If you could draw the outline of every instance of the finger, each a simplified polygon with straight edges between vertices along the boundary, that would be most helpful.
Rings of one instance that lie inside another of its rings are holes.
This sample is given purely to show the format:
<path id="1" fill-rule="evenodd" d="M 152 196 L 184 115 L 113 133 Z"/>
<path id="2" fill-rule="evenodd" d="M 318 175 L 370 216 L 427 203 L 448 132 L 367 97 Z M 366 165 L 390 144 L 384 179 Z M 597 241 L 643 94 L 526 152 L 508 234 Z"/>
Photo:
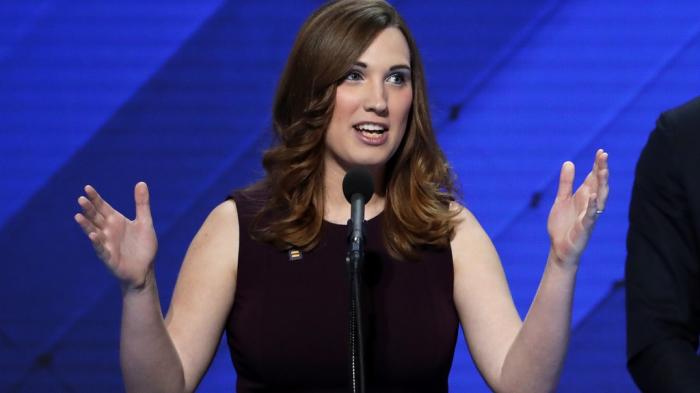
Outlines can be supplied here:
<path id="1" fill-rule="evenodd" d="M 600 157 L 603 152 L 603 149 L 598 149 L 595 154 L 592 171 L 592 173 L 597 173 L 597 172 L 599 168 L 599 163 Z"/>
<path id="2" fill-rule="evenodd" d="M 75 221 L 79 224 L 88 237 L 96 253 L 101 260 L 108 262 L 111 254 L 106 246 L 106 237 L 102 231 L 94 226 L 91 221 L 86 218 L 83 214 L 77 213 L 74 217 Z"/>
<path id="3" fill-rule="evenodd" d="M 582 221 L 584 228 L 588 229 L 593 225 L 599 216 L 597 205 L 597 193 L 593 193 L 589 195 L 587 207 Z"/>
<path id="4" fill-rule="evenodd" d="M 600 156 L 599 164 L 597 174 L 596 172 L 598 183 L 598 194 L 597 209 L 601 211 L 605 209 L 609 193 L 609 171 L 607 161 L 608 157 L 608 153 L 603 152 Z"/>
<path id="5" fill-rule="evenodd" d="M 151 215 L 148 185 L 144 182 L 140 182 L 136 184 L 134 191 L 134 195 L 136 206 L 136 220 L 146 220 L 150 222 L 152 220 Z"/>
<path id="6" fill-rule="evenodd" d="M 93 242 L 93 246 L 102 246 L 106 244 L 107 242 L 107 238 L 104 232 L 98 228 L 93 227 L 87 234 L 88 234 L 89 239 Z"/>
<path id="7" fill-rule="evenodd" d="M 603 149 L 598 149 L 595 154 L 592 168 L 591 170 L 584 181 L 585 183 L 589 183 L 593 180 L 597 180 L 596 174 L 597 174 L 600 168 L 601 159 L 601 155 L 605 153 Z"/>
<path id="8" fill-rule="evenodd" d="M 597 154 L 597 159 L 598 169 L 607 169 L 608 165 L 608 153 L 602 149 L 599 149 L 600 154 L 598 156 Z"/>
<path id="9" fill-rule="evenodd" d="M 588 173 L 581 186 L 586 186 L 593 190 L 598 190 L 600 183 L 599 179 L 598 174 L 605 164 L 605 159 L 602 157 L 607 157 L 607 153 L 605 153 L 603 149 L 598 149 L 596 152 L 593 164 L 592 170 Z"/>
<path id="10" fill-rule="evenodd" d="M 574 163 L 567 161 L 562 166 L 560 174 L 560 178 L 559 185 L 557 193 L 557 199 L 565 199 L 571 196 L 575 171 Z"/>
<path id="11" fill-rule="evenodd" d="M 107 248 L 104 243 L 104 237 L 101 233 L 95 232 L 91 232 L 88 236 L 91 241 L 94 248 L 99 258 L 103 260 L 104 262 L 108 262 L 111 256 L 111 254 Z"/>
<path id="12" fill-rule="evenodd" d="M 609 175 L 607 170 L 601 170 L 599 174 L 599 180 L 601 183 L 598 188 L 598 196 L 599 194 L 598 203 L 598 210 L 604 210 L 606 206 L 609 193 L 609 186 L 607 180 Z"/>
<path id="13" fill-rule="evenodd" d="M 91 221 L 85 217 L 82 213 L 78 213 L 74 216 L 74 220 L 78 223 L 85 234 L 89 236 L 91 232 L 97 232 L 97 228 L 93 225 Z"/>
<path id="14" fill-rule="evenodd" d="M 86 194 L 88 198 L 92 203 L 95 206 L 96 210 L 104 216 L 107 216 L 112 208 L 100 195 L 95 188 L 90 185 L 86 185 L 84 189 Z"/>
<path id="15" fill-rule="evenodd" d="M 88 198 L 82 196 L 78 198 L 78 203 L 83 210 L 83 215 L 97 227 L 102 228 L 104 224 L 105 220 L 103 216 L 98 212 L 93 204 Z"/>

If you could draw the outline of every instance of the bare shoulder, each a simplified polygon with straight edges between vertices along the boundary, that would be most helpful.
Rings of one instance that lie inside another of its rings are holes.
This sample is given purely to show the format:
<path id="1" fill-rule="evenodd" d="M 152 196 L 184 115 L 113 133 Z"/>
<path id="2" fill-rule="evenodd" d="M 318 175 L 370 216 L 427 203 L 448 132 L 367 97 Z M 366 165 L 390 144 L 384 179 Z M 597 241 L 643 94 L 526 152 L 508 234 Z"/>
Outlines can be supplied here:
<path id="1" fill-rule="evenodd" d="M 219 204 L 212 210 L 203 224 L 202 229 L 215 229 L 229 232 L 229 233 L 238 231 L 238 216 L 235 202 L 231 199 L 227 199 Z"/>
<path id="2" fill-rule="evenodd" d="M 459 231 L 473 229 L 477 229 L 481 228 L 481 227 L 476 218 L 470 210 L 466 207 L 458 202 L 454 201 L 450 203 L 450 211 L 457 211 L 456 222 L 457 224 L 454 230 Z"/>
<path id="3" fill-rule="evenodd" d="M 453 238 L 451 242 L 451 247 L 454 255 L 459 256 L 460 252 L 456 253 L 454 251 L 467 252 L 467 249 L 474 250 L 474 246 L 480 247 L 491 246 L 491 242 L 488 236 L 479 222 L 472 212 L 466 207 L 456 202 L 452 202 L 450 209 L 457 212 L 455 230 Z"/>
<path id="4" fill-rule="evenodd" d="M 451 208 L 459 211 L 456 219 L 457 221 L 453 238 L 451 242 L 451 247 L 453 258 L 453 263 L 455 272 L 458 278 L 469 271 L 469 274 L 486 269 L 501 276 L 502 272 L 501 263 L 496 250 L 490 238 L 473 213 L 467 208 L 457 203 L 453 203 Z"/>
<path id="5" fill-rule="evenodd" d="M 181 292 L 188 293 L 192 291 L 202 294 L 217 289 L 227 297 L 233 292 L 237 267 L 239 234 L 237 212 L 235 203 L 231 200 L 226 200 L 212 210 L 191 242 L 184 259 L 175 289 L 174 300 L 180 300 L 178 296 Z M 186 301 L 192 300 L 188 297 Z"/>
<path id="6" fill-rule="evenodd" d="M 170 309 L 180 307 L 195 313 L 201 302 L 220 303 L 222 313 L 230 306 L 229 302 L 235 290 L 235 283 L 237 271 L 238 249 L 238 223 L 236 206 L 234 202 L 228 200 L 218 205 L 211 211 L 192 241 L 185 256 L 177 281 Z"/>
<path id="7" fill-rule="evenodd" d="M 237 218 L 237 211 L 235 201 L 232 199 L 227 199 L 219 204 L 212 210 L 212 214 L 216 214 L 225 216 L 227 215 L 231 218 Z"/>
<path id="8" fill-rule="evenodd" d="M 239 233 L 238 216 L 236 206 L 234 200 L 226 200 L 214 208 L 208 216 L 193 240 L 188 251 L 188 257 L 192 255 L 209 255 L 211 259 L 207 258 L 208 262 L 214 262 L 231 263 L 235 262 L 238 249 L 238 240 Z M 186 257 L 185 263 L 190 259 Z"/>

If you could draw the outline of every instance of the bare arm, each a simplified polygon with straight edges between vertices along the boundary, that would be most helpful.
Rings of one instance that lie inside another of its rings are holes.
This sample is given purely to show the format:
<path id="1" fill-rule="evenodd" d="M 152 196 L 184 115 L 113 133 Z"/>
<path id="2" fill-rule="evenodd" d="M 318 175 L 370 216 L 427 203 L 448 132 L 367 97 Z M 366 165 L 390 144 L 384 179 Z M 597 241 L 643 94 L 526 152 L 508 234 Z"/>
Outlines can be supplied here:
<path id="1" fill-rule="evenodd" d="M 186 392 L 194 391 L 211 361 L 218 346 L 228 314 L 233 305 L 237 270 L 239 239 L 239 228 L 236 207 L 233 201 L 227 200 L 213 210 L 190 245 L 179 275 L 165 322 L 167 329 L 176 345 L 183 366 Z"/>
<path id="2" fill-rule="evenodd" d="M 151 271 L 146 286 L 138 290 L 123 290 L 123 298 L 120 349 L 120 361 L 126 392 L 185 392 L 185 382 L 183 368 L 176 347 L 165 326 L 163 318 L 155 279 Z"/>
<path id="3" fill-rule="evenodd" d="M 545 270 L 535 297 L 524 321 L 517 334 L 503 363 L 501 371 L 501 382 L 506 388 L 502 391 L 547 392 L 555 391 L 568 345 L 570 333 L 571 314 L 576 268 L 567 269 L 561 266 L 550 251 Z"/>
<path id="4" fill-rule="evenodd" d="M 552 245 L 541 282 L 525 321 L 521 322 L 513 303 L 499 258 L 490 240 L 474 217 L 464 208 L 460 215 L 461 220 L 452 243 L 455 275 L 455 301 L 467 341 L 478 368 L 492 389 L 501 392 L 542 392 L 555 390 L 568 343 L 574 283 L 580 255 L 584 248 L 596 217 L 596 209 L 603 209 L 607 194 L 607 154 L 598 151 L 593 170 L 576 194 L 572 195 L 573 165 L 567 162 L 562 169 L 559 191 L 548 224 Z"/>
<path id="5" fill-rule="evenodd" d="M 148 189 L 144 183 L 139 183 L 134 190 L 138 216 L 131 222 L 104 201 L 92 187 L 86 187 L 86 197 L 80 197 L 79 202 L 84 211 L 74 217 L 89 237 L 99 256 L 121 282 L 123 301 L 120 352 L 122 370 L 127 391 L 142 392 L 189 392 L 194 390 L 210 362 L 216 349 L 226 317 L 233 301 L 238 248 L 238 223 L 234 202 L 226 201 L 213 210 L 192 242 L 183 263 L 167 319 L 163 319 L 153 268 L 153 261 L 157 247 L 148 200 Z"/>

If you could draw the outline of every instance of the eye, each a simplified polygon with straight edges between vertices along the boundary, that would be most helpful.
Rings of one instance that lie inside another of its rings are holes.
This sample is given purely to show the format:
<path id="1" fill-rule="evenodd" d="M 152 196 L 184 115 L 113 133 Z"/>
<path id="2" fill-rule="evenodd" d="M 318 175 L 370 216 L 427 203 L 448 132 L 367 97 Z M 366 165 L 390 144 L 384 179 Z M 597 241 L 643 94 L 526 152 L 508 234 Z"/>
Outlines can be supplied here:
<path id="1" fill-rule="evenodd" d="M 362 74 L 358 71 L 354 70 L 352 70 L 345 75 L 344 80 L 347 81 L 358 81 L 363 79 L 363 78 Z"/>
<path id="2" fill-rule="evenodd" d="M 392 84 L 400 86 L 406 84 L 408 78 L 404 73 L 400 72 L 390 74 L 387 78 L 386 81 Z"/>

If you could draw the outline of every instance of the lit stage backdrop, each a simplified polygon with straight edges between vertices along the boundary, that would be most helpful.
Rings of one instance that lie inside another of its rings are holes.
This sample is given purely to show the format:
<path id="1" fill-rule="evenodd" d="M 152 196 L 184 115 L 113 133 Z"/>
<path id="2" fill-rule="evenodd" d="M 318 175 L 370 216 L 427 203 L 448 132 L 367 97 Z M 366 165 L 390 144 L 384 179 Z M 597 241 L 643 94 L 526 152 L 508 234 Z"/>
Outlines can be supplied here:
<path id="1" fill-rule="evenodd" d="M 247 185 L 260 176 L 260 153 L 270 143 L 270 109 L 274 89 L 298 27 L 320 1 L 270 1 L 226 2 L 207 0 L 124 2 L 5 0 L 0 5 L 0 245 L 2 266 L 0 289 L 0 392 L 105 392 L 122 390 L 118 361 L 120 293 L 117 283 L 100 263 L 72 217 L 77 210 L 76 199 L 85 183 L 93 184 L 118 208 L 133 215 L 132 185 L 141 180 L 149 182 L 160 248 L 156 267 L 165 310 L 186 247 L 206 215 L 231 189 Z M 524 317 L 540 278 L 549 246 L 545 226 L 562 161 L 574 160 L 580 175 L 588 171 L 596 147 L 610 151 L 611 199 L 581 264 L 574 307 L 574 332 L 559 391 L 635 391 L 624 365 L 624 324 L 623 271 L 627 208 L 636 160 L 659 112 L 700 94 L 700 4 L 697 0 L 601 1 L 494 0 L 465 2 L 396 0 L 395 4 L 414 31 L 427 69 L 433 115 L 439 139 L 458 176 L 465 202 L 482 222 L 500 252 L 518 309 Z M 460 337 L 449 382 L 454 391 L 488 391 L 471 362 L 466 346 Z M 222 346 L 199 390 L 205 392 L 232 391 L 236 377 L 226 349 Z"/>

